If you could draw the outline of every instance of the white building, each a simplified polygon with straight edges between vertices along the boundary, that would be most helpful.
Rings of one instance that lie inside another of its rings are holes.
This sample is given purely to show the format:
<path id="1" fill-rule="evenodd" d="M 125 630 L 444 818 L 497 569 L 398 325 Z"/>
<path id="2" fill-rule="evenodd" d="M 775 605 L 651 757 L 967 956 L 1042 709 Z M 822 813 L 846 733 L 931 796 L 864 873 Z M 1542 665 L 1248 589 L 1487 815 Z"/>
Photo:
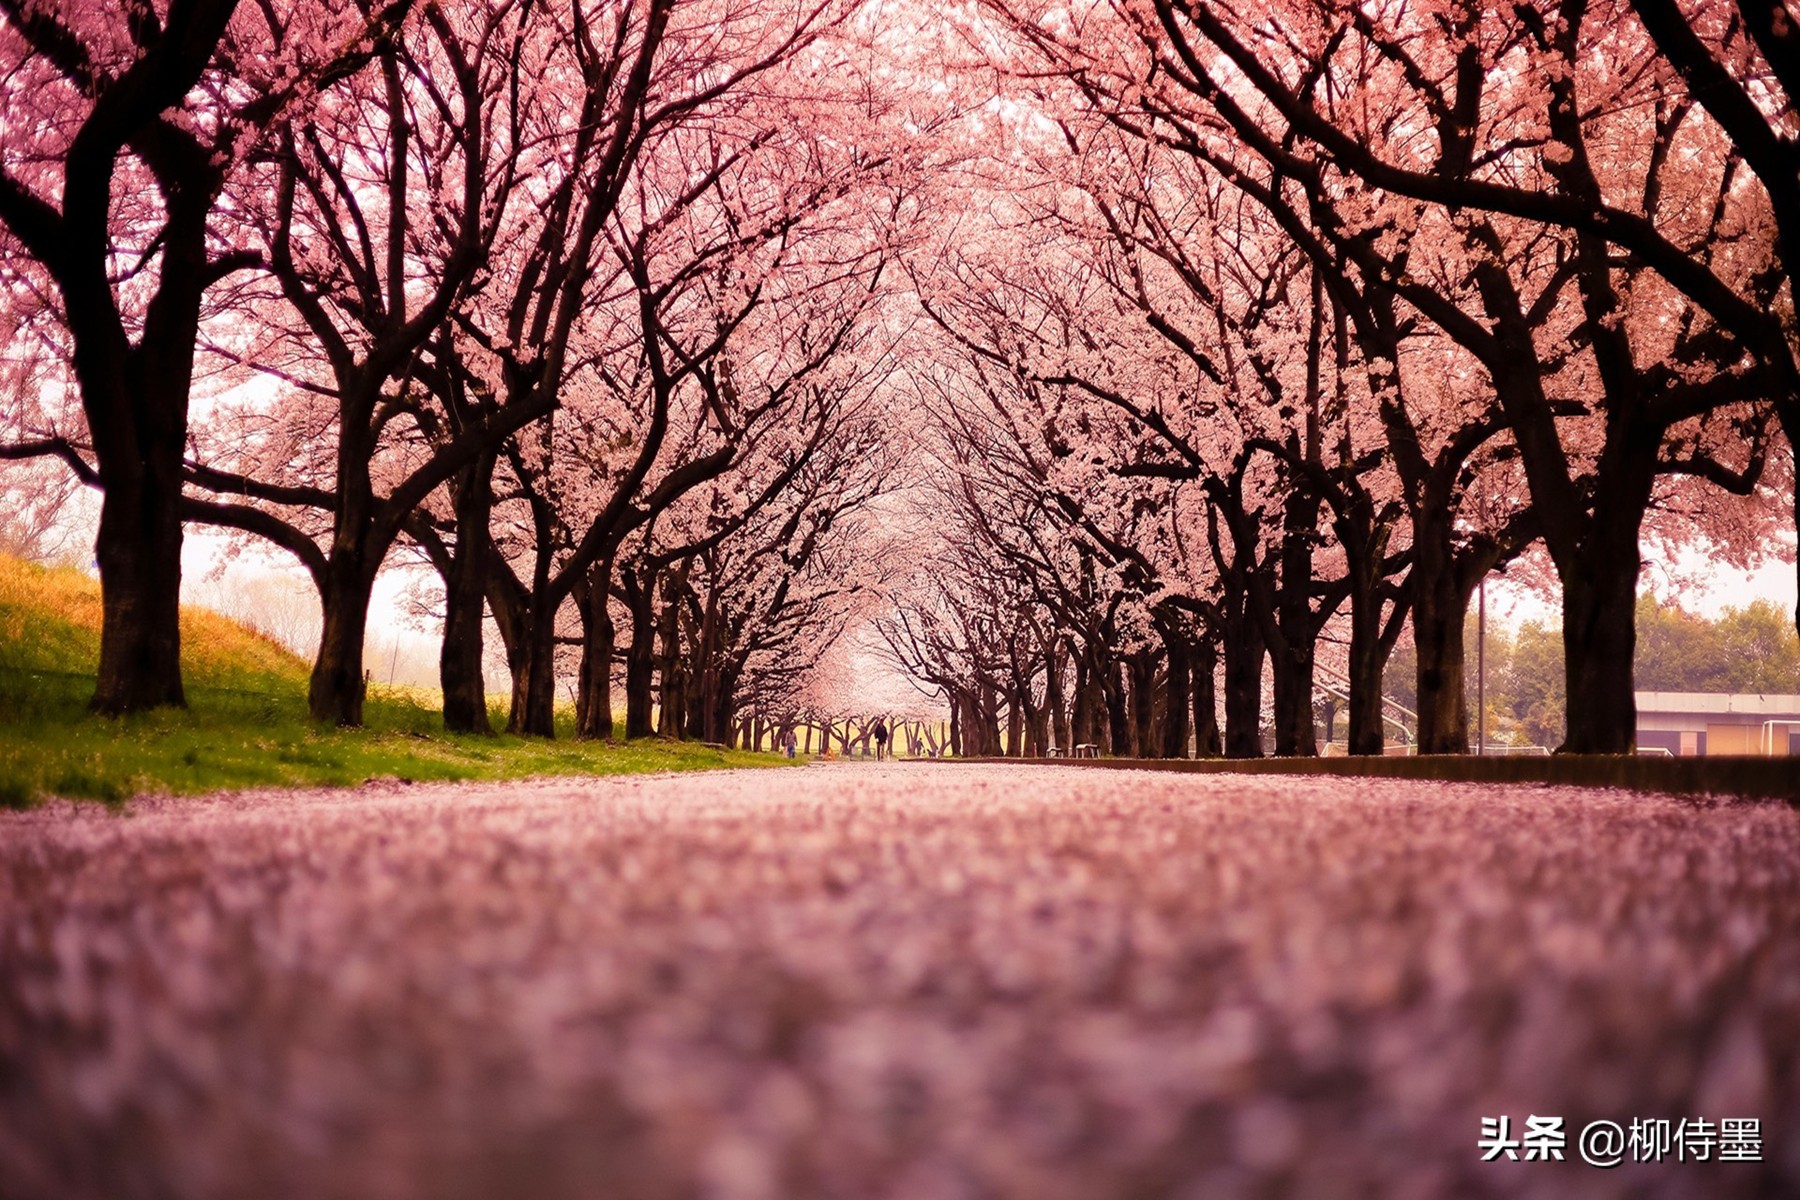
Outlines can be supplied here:
<path id="1" fill-rule="evenodd" d="M 1662 748 L 1675 755 L 1777 755 L 1800 754 L 1800 695 L 1637 692 L 1637 744 L 1640 750 Z"/>

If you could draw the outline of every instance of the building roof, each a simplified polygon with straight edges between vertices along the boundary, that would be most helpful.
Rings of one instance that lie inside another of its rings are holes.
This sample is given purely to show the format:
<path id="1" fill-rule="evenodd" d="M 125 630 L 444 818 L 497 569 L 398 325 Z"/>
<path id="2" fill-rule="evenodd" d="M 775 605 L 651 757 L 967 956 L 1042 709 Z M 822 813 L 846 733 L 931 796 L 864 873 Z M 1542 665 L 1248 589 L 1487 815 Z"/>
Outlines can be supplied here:
<path id="1" fill-rule="evenodd" d="M 1663 692 L 1635 692 L 1638 713 L 1727 714 L 1753 715 L 1774 718 L 1800 718 L 1800 695 L 1777 694 Z"/>

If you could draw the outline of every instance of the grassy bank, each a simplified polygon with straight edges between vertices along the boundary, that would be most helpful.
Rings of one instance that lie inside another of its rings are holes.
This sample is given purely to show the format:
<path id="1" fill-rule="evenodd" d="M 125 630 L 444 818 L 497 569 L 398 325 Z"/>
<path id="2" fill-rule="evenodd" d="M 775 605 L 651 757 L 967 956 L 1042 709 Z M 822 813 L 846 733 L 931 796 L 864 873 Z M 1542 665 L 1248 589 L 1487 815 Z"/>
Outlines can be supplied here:
<path id="1" fill-rule="evenodd" d="M 307 719 L 305 700 L 308 665 L 277 643 L 207 610 L 183 609 L 184 677 L 190 708 L 111 720 L 87 713 L 98 654 L 99 584 L 77 570 L 44 568 L 0 557 L 0 805 L 21 806 L 48 795 L 116 801 L 141 792 L 192 793 L 251 786 L 348 785 L 382 775 L 414 780 L 501 779 L 540 775 L 611 774 L 777 764 L 777 758 L 683 743 L 641 742 L 618 746 L 574 741 L 565 727 L 558 740 L 446 735 L 430 693 L 372 688 L 362 730 L 321 728 Z"/>

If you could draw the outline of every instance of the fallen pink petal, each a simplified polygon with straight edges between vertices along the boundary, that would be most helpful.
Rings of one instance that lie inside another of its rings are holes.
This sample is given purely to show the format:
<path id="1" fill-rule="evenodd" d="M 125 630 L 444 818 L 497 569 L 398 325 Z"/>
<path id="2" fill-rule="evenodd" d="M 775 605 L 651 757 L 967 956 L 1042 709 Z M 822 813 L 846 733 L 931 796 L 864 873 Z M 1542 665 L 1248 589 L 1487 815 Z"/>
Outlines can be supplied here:
<path id="1" fill-rule="evenodd" d="M 379 788 L 137 801 L 125 817 L 63 804 L 0 819 L 0 1174 L 8 1197 L 810 1197 L 1379 1196 L 1767 1196 L 1795 1186 L 1800 1019 L 1800 814 L 1785 805 L 1717 804 L 1596 790 L 906 763 L 598 781 Z M 1634 1164 L 1612 1173 L 1569 1162 L 1480 1162 L 1481 1116 L 1606 1118 L 1760 1117 L 1764 1161 Z"/>

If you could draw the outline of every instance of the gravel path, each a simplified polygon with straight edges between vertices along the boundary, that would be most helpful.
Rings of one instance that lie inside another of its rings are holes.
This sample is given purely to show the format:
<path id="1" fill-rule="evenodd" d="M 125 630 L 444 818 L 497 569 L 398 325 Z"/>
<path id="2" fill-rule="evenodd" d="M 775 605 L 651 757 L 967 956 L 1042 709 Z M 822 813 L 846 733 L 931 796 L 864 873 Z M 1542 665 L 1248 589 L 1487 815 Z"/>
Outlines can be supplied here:
<path id="1" fill-rule="evenodd" d="M 708 1196 L 728 1200 L 1169 1197 L 1800 1196 L 1800 813 L 1780 806 L 1701 806 L 1660 797 L 1526 787 L 903 764 L 516 785 L 425 786 L 139 802 L 126 819 L 71 805 L 0 817 L 0 1197 L 612 1198 Z M 1762 1162 L 1625 1162 L 1612 1171 L 1581 1162 L 1577 1136 L 1591 1121 L 1760 1119 Z M 1566 1161 L 1481 1161 L 1482 1117 L 1506 1115 L 1516 1140 L 1531 1115 L 1565 1118 Z"/>

